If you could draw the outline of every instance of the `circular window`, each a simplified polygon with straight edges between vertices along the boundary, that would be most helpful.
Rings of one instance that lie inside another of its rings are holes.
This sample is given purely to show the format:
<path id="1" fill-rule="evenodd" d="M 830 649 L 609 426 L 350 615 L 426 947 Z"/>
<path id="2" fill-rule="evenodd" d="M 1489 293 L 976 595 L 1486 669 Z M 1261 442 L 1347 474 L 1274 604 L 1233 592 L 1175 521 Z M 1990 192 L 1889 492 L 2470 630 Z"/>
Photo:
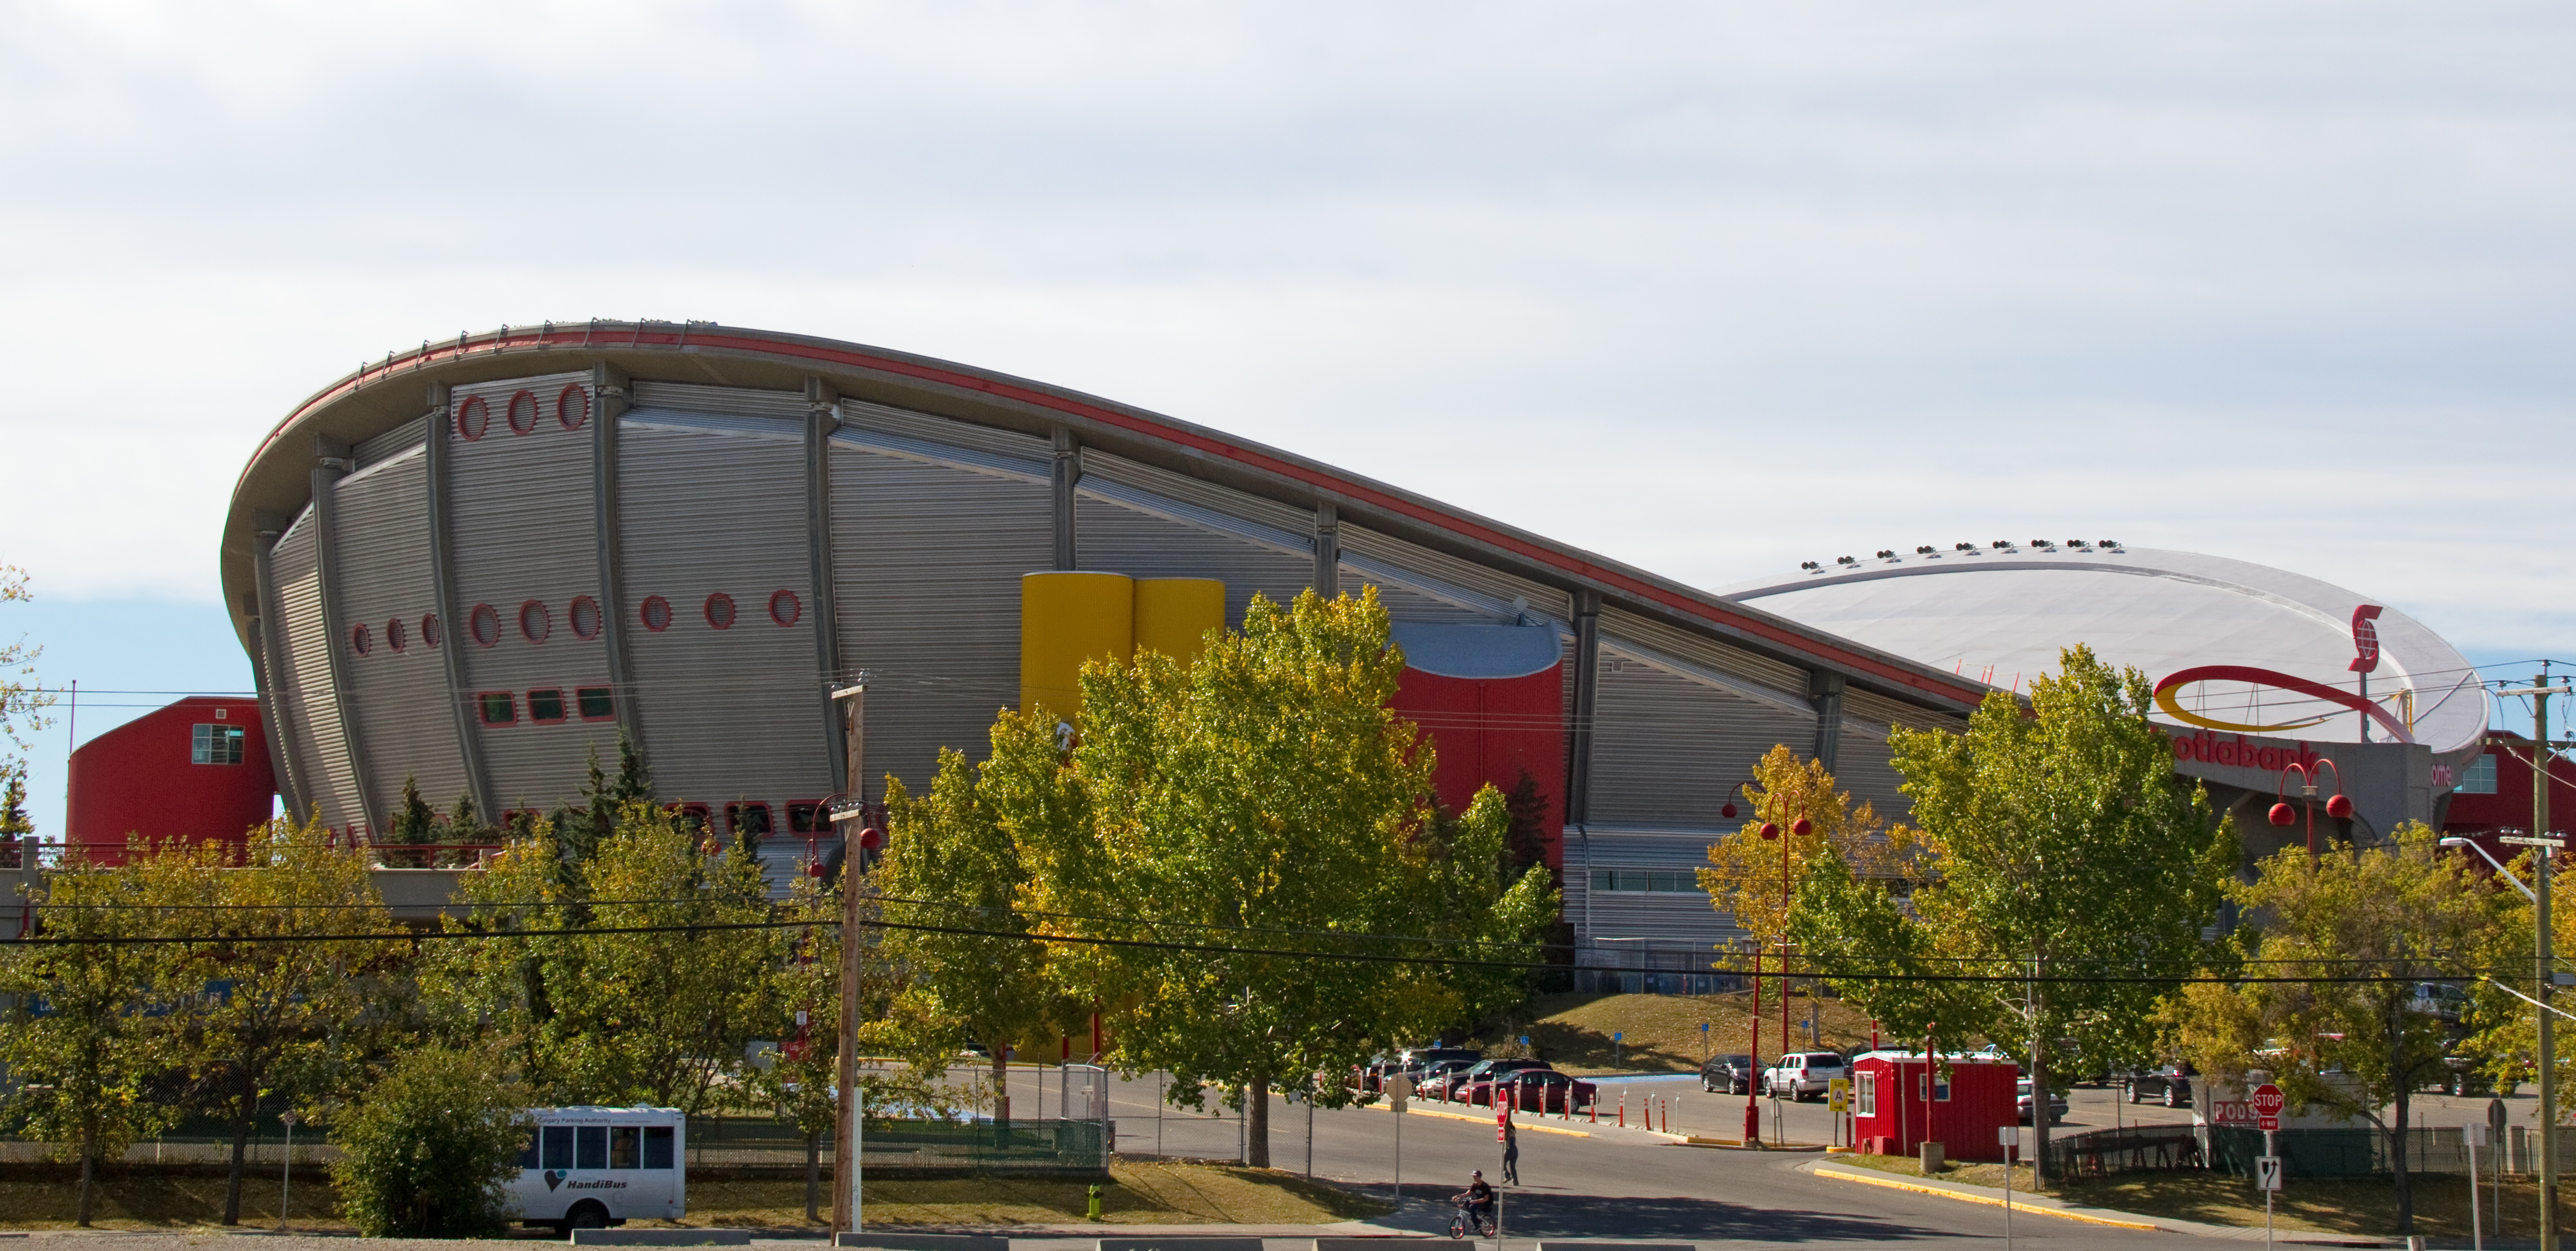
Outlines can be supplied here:
<path id="1" fill-rule="evenodd" d="M 439 648 L 441 642 L 440 623 L 438 617 L 433 613 L 424 615 L 420 623 L 421 636 L 425 644 L 433 649 Z"/>
<path id="2" fill-rule="evenodd" d="M 595 598 L 585 595 L 576 598 L 569 607 L 570 626 L 578 638 L 586 640 L 596 637 L 601 630 L 601 615 Z"/>
<path id="3" fill-rule="evenodd" d="M 407 630 L 403 621 L 399 618 L 388 619 L 384 627 L 385 639 L 388 646 L 396 652 L 404 651 L 407 644 Z"/>
<path id="4" fill-rule="evenodd" d="M 507 421 L 510 428 L 515 434 L 524 435 L 531 433 L 537 425 L 540 409 L 539 402 L 531 391 L 522 390 L 515 393 L 508 402 Z"/>
<path id="5" fill-rule="evenodd" d="M 371 631 L 366 624 L 361 623 L 353 627 L 351 639 L 353 650 L 360 656 L 368 655 L 372 649 Z"/>
<path id="6" fill-rule="evenodd" d="M 645 598 L 640 607 L 640 615 L 642 623 L 648 631 L 659 632 L 666 630 L 671 625 L 672 615 L 670 605 L 664 597 L 653 595 Z"/>
<path id="7" fill-rule="evenodd" d="M 551 614 L 542 601 L 530 600 L 523 603 L 518 615 L 519 632 L 531 644 L 541 644 L 549 637 L 551 630 Z"/>
<path id="8" fill-rule="evenodd" d="M 471 611 L 469 617 L 469 630 L 476 644 L 489 648 L 497 645 L 501 632 L 501 624 L 496 610 L 490 604 L 477 604 Z"/>
<path id="9" fill-rule="evenodd" d="M 793 626 L 801 617 L 801 600 L 792 590 L 782 589 L 773 593 L 768 602 L 768 611 L 774 622 L 781 627 Z"/>
<path id="10" fill-rule="evenodd" d="M 556 417 L 562 428 L 568 431 L 578 430 L 586 423 L 591 411 L 591 399 L 586 389 L 579 384 L 566 384 L 556 399 Z"/>
<path id="11" fill-rule="evenodd" d="M 728 629 L 736 620 L 736 607 L 729 595 L 719 592 L 710 595 L 704 603 L 704 616 L 709 625 L 719 630 Z"/>
<path id="12" fill-rule="evenodd" d="M 487 433 L 489 420 L 488 404 L 481 396 L 470 396 L 458 406 L 455 422 L 458 434 L 467 441 L 478 441 Z"/>

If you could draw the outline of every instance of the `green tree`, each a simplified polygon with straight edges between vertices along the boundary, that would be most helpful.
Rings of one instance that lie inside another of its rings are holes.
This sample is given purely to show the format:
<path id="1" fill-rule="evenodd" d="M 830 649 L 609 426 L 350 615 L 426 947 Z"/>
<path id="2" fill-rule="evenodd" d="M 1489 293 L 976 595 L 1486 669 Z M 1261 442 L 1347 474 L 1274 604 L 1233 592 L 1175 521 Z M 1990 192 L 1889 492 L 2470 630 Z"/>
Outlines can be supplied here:
<path id="1" fill-rule="evenodd" d="M 2409 821 L 2386 846 L 2333 850 L 2311 859 L 2304 847 L 2286 848 L 2261 862 L 2255 882 L 2230 884 L 2228 894 L 2258 921 L 2247 948 L 2265 978 L 2306 980 L 2193 985 L 2182 999 L 2182 1038 L 2203 1071 L 2239 1077 L 2250 1068 L 2264 1069 L 2293 1105 L 2316 1105 L 2371 1124 L 2385 1139 L 2395 1181 L 2399 1234 L 2414 1232 L 2407 1135 L 2413 1092 L 2445 1077 L 2450 1031 L 2415 989 L 2422 983 L 2456 977 L 2463 962 L 2487 946 L 2506 910 L 2495 892 L 2474 880 L 2457 857 L 2440 853 L 2432 829 Z"/>
<path id="2" fill-rule="evenodd" d="M 35 832 L 34 827 L 25 807 L 26 798 L 25 767 L 18 762 L 0 762 L 0 843 L 14 843 Z"/>
<path id="3" fill-rule="evenodd" d="M 1387 707 L 1404 664 L 1374 592 L 1327 601 L 1309 592 L 1284 608 L 1256 595 L 1239 634 L 1214 635 L 1191 665 L 1148 651 L 1131 665 L 1087 664 L 1079 746 L 1060 752 L 1042 710 L 998 723 L 984 777 L 998 825 L 1017 840 L 1030 871 L 1026 910 L 1066 937 L 1155 939 L 1217 950 L 1056 944 L 1049 971 L 1074 999 L 1115 1007 L 1112 1060 L 1124 1070 L 1170 1069 L 1181 1100 L 1196 1103 L 1202 1083 L 1215 1083 L 1248 1112 L 1251 1164 L 1268 1164 L 1268 1092 L 1293 1087 L 1331 1105 L 1347 1098 L 1339 1078 L 1313 1082 L 1450 1021 L 1507 1006 L 1522 993 L 1516 971 L 1443 968 L 1384 956 L 1532 961 L 1533 941 L 1555 914 L 1556 891 L 1544 866 L 1513 867 L 1505 843 L 1511 820 L 1503 796 L 1488 786 L 1455 822 L 1442 822 L 1430 798 L 1434 751 Z M 1363 959 L 1304 958 L 1262 952 L 1300 947 Z"/>
<path id="4" fill-rule="evenodd" d="M 0 1063 L 16 1086 L 8 1102 L 31 1136 L 51 1144 L 57 1157 L 77 1160 L 81 1169 L 76 1224 L 91 1225 L 95 1164 L 171 1123 L 171 1108 L 148 1095 L 148 1082 L 166 1066 L 153 998 L 155 947 L 135 941 L 154 936 L 156 918 L 133 872 L 74 864 L 51 875 L 41 900 L 39 944 L 11 947 L 0 960 L 0 988 L 10 996 L 8 1027 L 0 1030 Z"/>
<path id="5" fill-rule="evenodd" d="M 416 848 L 440 842 L 438 814 L 422 797 L 414 777 L 407 776 L 384 843 Z M 388 859 L 393 866 L 427 867 L 428 859 L 420 853 L 397 853 Z"/>
<path id="6" fill-rule="evenodd" d="M 42 647 L 29 645 L 24 636 L 0 646 L 0 736 L 21 753 L 29 748 L 25 735 L 43 729 L 50 723 L 41 710 L 54 704 L 58 696 L 22 679 L 33 677 Z M 0 605 L 32 600 L 24 570 L 0 563 Z M 14 755 L 0 755 L 0 764 L 15 763 Z"/>
<path id="7" fill-rule="evenodd" d="M 247 1142 L 255 1116 L 274 1099 L 311 1116 L 337 1088 L 350 1066 L 356 1021 L 374 1005 L 386 1002 L 391 953 L 382 943 L 316 940 L 325 935 L 385 932 L 393 927 L 363 860 L 336 846 L 316 820 L 278 819 L 253 829 L 240 849 L 212 842 L 193 849 L 165 845 L 122 871 L 136 877 L 142 900 L 169 918 L 174 936 L 204 939 L 158 947 L 154 954 L 162 1013 L 157 1024 L 171 1046 L 167 1059 L 187 1069 L 192 1102 L 222 1119 L 232 1135 L 223 1224 L 238 1224 Z"/>
<path id="8" fill-rule="evenodd" d="M 333 1138 L 342 1155 L 330 1167 L 346 1216 L 368 1237 L 456 1238 L 505 1236 L 508 1220 L 503 1184 L 518 1170 L 518 1157 L 532 1132 L 523 1092 L 495 1075 L 494 1056 L 429 1046 L 405 1053 L 351 1108 L 333 1119 Z"/>
<path id="9" fill-rule="evenodd" d="M 1789 990 L 1776 957 L 1790 943 L 1813 957 L 1836 953 L 1849 946 L 1835 930 L 1858 923 L 1874 939 L 1885 937 L 1861 920 L 1867 909 L 1845 917 L 1840 904 L 1861 907 L 1871 902 L 1870 891 L 1882 893 L 1905 859 L 1906 830 L 1888 831 L 1869 802 L 1854 803 L 1820 761 L 1804 759 L 1786 745 L 1776 745 L 1755 764 L 1745 794 L 1750 811 L 1744 825 L 1708 848 L 1709 866 L 1696 872 L 1715 909 L 1730 915 L 1773 974 L 1757 980 L 1766 1001 Z M 1811 880 L 1834 882 L 1860 893 L 1830 909 L 1793 907 L 1795 891 Z M 1872 1012 L 1893 1027 L 1908 1015 L 1891 999 L 1888 1013 Z M 1842 993 L 1867 1003 L 1856 985 Z M 1796 832 L 1803 818 L 1808 833 Z"/>
<path id="10" fill-rule="evenodd" d="M 2136 669 L 2114 670 L 2082 645 L 2062 652 L 2062 673 L 2034 681 L 2028 713 L 2010 696 L 1995 692 L 1973 713 L 1965 734 L 1892 727 L 1890 744 L 1918 825 L 1920 886 L 1911 893 L 1909 921 L 1887 895 L 1850 884 L 1819 884 L 1812 896 L 1820 908 L 1842 908 L 1816 921 L 1816 950 L 1878 955 L 1875 968 L 1847 961 L 1835 984 L 1886 999 L 1885 981 L 1933 960 L 1945 971 L 2015 980 L 1954 984 L 1956 990 L 1919 996 L 1912 1009 L 1938 1012 L 1939 1037 L 2026 1038 L 2033 1089 L 2047 1092 L 2061 1040 L 2097 1062 L 2134 1057 L 2153 1043 L 2157 1000 L 2207 957 L 2201 931 L 2211 922 L 2238 855 L 2232 826 L 2212 810 L 2202 789 L 2174 775 L 2169 743 L 2149 719 L 2150 685 Z M 2033 1161 L 2045 1161 L 2047 1118 L 2038 1117 Z"/>

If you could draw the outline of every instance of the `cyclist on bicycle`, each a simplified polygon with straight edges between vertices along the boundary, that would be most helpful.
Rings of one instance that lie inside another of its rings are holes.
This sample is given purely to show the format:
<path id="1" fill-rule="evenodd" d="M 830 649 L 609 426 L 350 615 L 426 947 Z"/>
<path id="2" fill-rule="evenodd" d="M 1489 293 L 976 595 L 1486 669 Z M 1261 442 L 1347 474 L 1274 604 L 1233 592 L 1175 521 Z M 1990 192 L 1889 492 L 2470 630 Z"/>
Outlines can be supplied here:
<path id="1" fill-rule="evenodd" d="M 1492 1228 L 1495 1197 L 1493 1188 L 1484 1178 L 1481 1170 L 1471 1171 L 1471 1183 L 1467 1190 L 1453 1197 L 1453 1204 L 1465 1210 L 1470 1220 L 1485 1228 Z"/>

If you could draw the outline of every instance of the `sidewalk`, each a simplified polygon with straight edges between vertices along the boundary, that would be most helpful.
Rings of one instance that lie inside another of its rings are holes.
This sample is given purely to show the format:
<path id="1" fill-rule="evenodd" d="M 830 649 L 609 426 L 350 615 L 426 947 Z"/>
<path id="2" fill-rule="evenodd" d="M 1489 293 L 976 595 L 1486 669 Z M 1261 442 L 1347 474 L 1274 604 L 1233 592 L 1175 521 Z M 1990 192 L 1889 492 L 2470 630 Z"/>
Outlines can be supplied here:
<path id="1" fill-rule="evenodd" d="M 2090 1224 L 2150 1231 L 2172 1232 L 2199 1237 L 2261 1242 L 2267 1237 L 2263 1228 L 2220 1225 L 2071 1204 L 2061 1200 L 2014 1191 L 2009 1200 L 2016 1213 L 2033 1213 Z M 1798 1166 L 1816 1177 L 1938 1196 L 1959 1201 L 2000 1207 L 2006 1199 L 2001 1189 L 1895 1175 L 1825 1160 Z M 2317 1246 L 2368 1247 L 2403 1247 L 2405 1240 L 2313 1231 L 2279 1230 L 2270 1236 L 2273 1242 Z"/>

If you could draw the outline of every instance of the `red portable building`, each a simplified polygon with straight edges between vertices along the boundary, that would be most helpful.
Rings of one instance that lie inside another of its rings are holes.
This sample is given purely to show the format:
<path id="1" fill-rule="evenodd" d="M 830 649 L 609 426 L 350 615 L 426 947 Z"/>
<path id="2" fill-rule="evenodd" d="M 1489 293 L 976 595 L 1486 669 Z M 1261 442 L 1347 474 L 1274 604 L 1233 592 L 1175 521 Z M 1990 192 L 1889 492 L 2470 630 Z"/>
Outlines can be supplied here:
<path id="1" fill-rule="evenodd" d="M 267 820 L 274 810 L 275 783 L 260 705 L 255 699 L 193 695 L 93 737 L 71 754 L 66 828 L 68 841 L 93 863 L 121 864 L 131 836 L 138 834 L 153 842 L 244 842 L 249 828 Z"/>
<path id="2" fill-rule="evenodd" d="M 2018 1123 L 2016 1064 L 1979 1057 L 1937 1056 L 1938 1065 L 1928 1065 L 1922 1054 L 1883 1051 L 1868 1054 L 1854 1062 L 1854 1142 L 1862 1151 L 1888 1155 L 1913 1155 L 1924 1141 L 1941 1142 L 1945 1159 L 2002 1162 L 1998 1130 Z"/>

